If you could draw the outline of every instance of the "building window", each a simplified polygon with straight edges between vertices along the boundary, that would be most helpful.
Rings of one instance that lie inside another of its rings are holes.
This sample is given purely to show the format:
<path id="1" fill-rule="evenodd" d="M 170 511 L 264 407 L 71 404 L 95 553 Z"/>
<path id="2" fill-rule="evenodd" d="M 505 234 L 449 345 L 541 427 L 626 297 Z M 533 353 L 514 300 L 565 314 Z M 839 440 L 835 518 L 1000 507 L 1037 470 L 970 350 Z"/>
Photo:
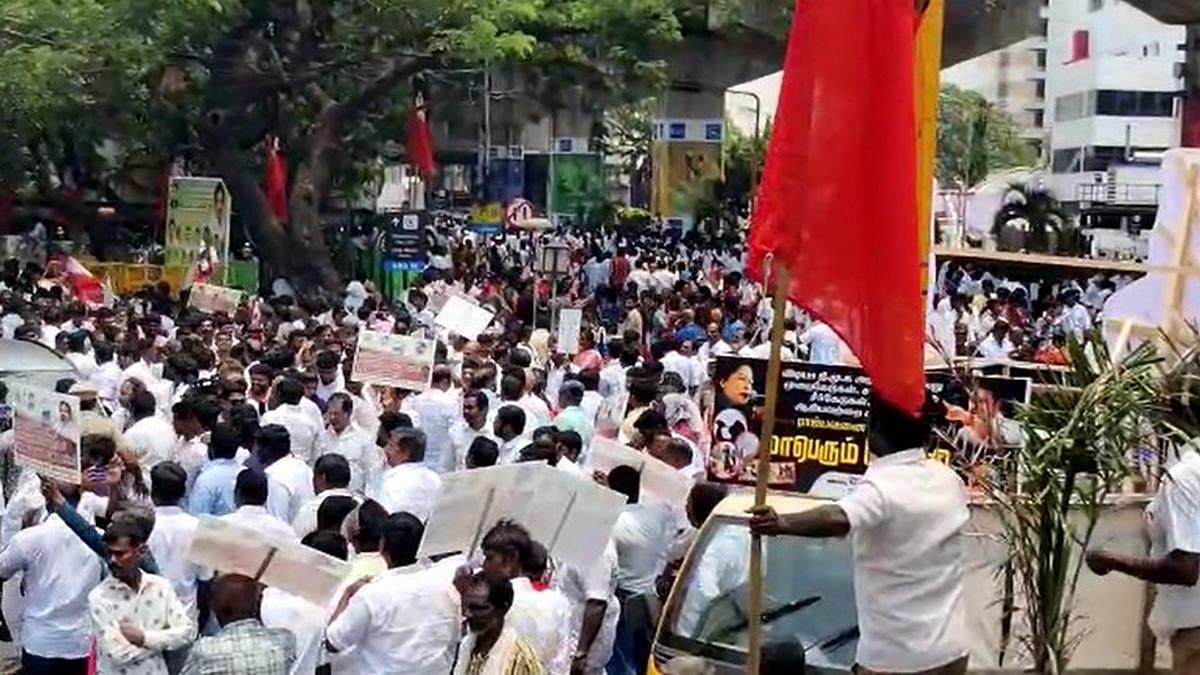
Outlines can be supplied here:
<path id="1" fill-rule="evenodd" d="M 1066 122 L 1084 118 L 1089 114 L 1086 105 L 1087 97 L 1086 93 L 1078 93 L 1057 98 L 1055 102 L 1055 116 L 1054 118 L 1056 122 Z"/>
<path id="2" fill-rule="evenodd" d="M 1081 148 L 1071 148 L 1067 149 L 1053 150 L 1051 160 L 1051 171 L 1058 174 L 1065 173 L 1077 173 L 1082 171 L 1082 157 L 1083 153 Z"/>
<path id="3" fill-rule="evenodd" d="M 1035 96 L 1037 100 L 1041 101 L 1045 101 L 1046 91 L 1046 84 L 1045 80 L 1037 80 L 1035 84 Z"/>
<path id="4" fill-rule="evenodd" d="M 1036 65 L 1038 69 L 1045 69 L 1047 64 L 1047 51 L 1044 49 L 1038 49 L 1034 50 L 1036 61 Z"/>
<path id="5" fill-rule="evenodd" d="M 1032 126 L 1039 128 L 1043 128 L 1045 125 L 1045 118 L 1043 110 L 1031 110 L 1032 120 Z"/>
<path id="6" fill-rule="evenodd" d="M 997 97 L 1002 100 L 1008 99 L 1009 94 L 1009 81 L 1002 79 L 997 82 Z"/>
<path id="7" fill-rule="evenodd" d="M 1044 37 L 1048 35 L 1048 19 L 1040 19 L 1035 33 L 1036 36 Z"/>
<path id="8" fill-rule="evenodd" d="M 1093 12 L 1098 11 L 1102 9 L 1104 5 L 1104 0 L 1089 0 L 1089 11 Z"/>
<path id="9" fill-rule="evenodd" d="M 1095 114 L 1106 116 L 1147 117 L 1172 117 L 1174 112 L 1174 101 L 1177 95 L 1172 92 L 1149 92 L 1110 90 L 1100 90 L 1096 92 Z"/>

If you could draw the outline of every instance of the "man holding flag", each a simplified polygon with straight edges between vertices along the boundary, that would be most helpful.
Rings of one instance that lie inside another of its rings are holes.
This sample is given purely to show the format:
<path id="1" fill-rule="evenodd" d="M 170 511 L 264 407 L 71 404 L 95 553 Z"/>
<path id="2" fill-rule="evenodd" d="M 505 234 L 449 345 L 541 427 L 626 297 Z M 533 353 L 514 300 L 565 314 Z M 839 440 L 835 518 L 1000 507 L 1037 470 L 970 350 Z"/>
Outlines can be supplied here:
<path id="1" fill-rule="evenodd" d="M 930 92 L 935 92 L 942 0 L 797 0 L 788 47 L 778 109 L 749 238 L 749 273 L 774 286 L 778 308 L 786 297 L 832 329 L 857 356 L 873 383 L 868 443 L 875 460 L 850 494 L 834 504 L 782 518 L 765 505 L 767 447 L 760 447 L 758 491 L 752 521 L 751 566 L 761 565 L 759 536 L 853 537 L 856 602 L 860 625 L 858 672 L 956 674 L 967 671 L 963 597 L 963 529 L 969 517 L 965 487 L 952 470 L 924 457 L 929 428 L 919 415 L 924 401 L 924 321 L 921 289 L 922 239 L 931 180 Z M 773 325 L 772 369 L 777 373 L 782 324 Z M 764 440 L 774 422 L 764 419 Z M 774 410 L 770 390 L 766 410 Z"/>

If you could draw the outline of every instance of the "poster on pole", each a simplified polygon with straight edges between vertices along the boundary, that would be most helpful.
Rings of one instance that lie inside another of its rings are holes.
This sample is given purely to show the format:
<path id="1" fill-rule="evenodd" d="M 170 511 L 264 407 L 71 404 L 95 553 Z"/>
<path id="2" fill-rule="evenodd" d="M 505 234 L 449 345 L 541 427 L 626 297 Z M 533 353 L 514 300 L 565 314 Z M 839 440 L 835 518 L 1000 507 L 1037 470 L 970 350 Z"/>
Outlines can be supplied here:
<path id="1" fill-rule="evenodd" d="M 230 225 L 231 201 L 229 193 L 222 179 L 213 177 L 172 177 L 169 189 L 165 229 L 165 243 L 164 265 L 168 267 L 187 267 L 192 264 L 202 246 L 210 246 L 218 255 L 222 264 L 228 261 L 228 242 Z"/>
<path id="2" fill-rule="evenodd" d="M 412 336 L 391 334 L 363 329 L 359 334 L 351 378 L 355 381 L 390 386 L 412 391 L 423 391 L 429 388 L 435 361 L 436 341 Z"/>
<path id="3" fill-rule="evenodd" d="M 418 555 L 422 557 L 477 551 L 488 530 L 501 519 L 511 519 L 523 525 L 534 539 L 544 544 L 552 557 L 565 564 L 587 568 L 602 554 L 607 538 L 594 536 L 596 532 L 610 532 L 627 499 L 621 494 L 542 463 L 521 463 L 444 474 L 438 501 L 428 522 Z"/>
<path id="4" fill-rule="evenodd" d="M 558 319 L 557 348 L 560 353 L 575 355 L 579 350 L 579 339 L 582 326 L 582 310 L 574 308 L 565 308 L 560 310 Z"/>
<path id="5" fill-rule="evenodd" d="M 860 368 L 785 361 L 782 366 L 774 434 L 771 440 L 768 483 L 771 488 L 826 495 L 842 494 L 868 466 L 867 425 L 870 403 L 870 380 Z M 764 413 L 767 359 L 721 356 L 716 359 L 714 377 L 716 399 L 713 422 L 713 441 L 708 463 L 710 480 L 754 486 L 756 478 L 756 458 Z"/>
<path id="6" fill-rule="evenodd" d="M 932 436 L 927 447 L 930 457 L 967 473 L 969 481 L 975 468 L 986 464 L 996 455 L 1024 443 L 1023 431 L 1016 417 L 1017 407 L 1030 401 L 1032 379 L 1024 377 L 974 375 L 965 383 L 951 372 L 926 372 L 926 388 L 929 400 L 939 402 L 941 406 L 926 406 Z"/>
<path id="7" fill-rule="evenodd" d="M 201 311 L 214 314 L 222 313 L 232 317 L 236 312 L 241 302 L 243 294 L 240 290 L 208 284 L 196 283 L 190 287 L 188 305 Z"/>
<path id="8" fill-rule="evenodd" d="M 446 330 L 471 340 L 476 340 L 481 333 L 490 325 L 495 315 L 492 311 L 471 302 L 458 295 L 453 295 L 447 299 L 441 310 L 435 318 L 435 324 Z"/>
<path id="9" fill-rule="evenodd" d="M 14 455 L 17 464 L 47 477 L 76 485 L 81 482 L 80 423 L 80 410 L 78 397 L 59 394 L 49 390 L 13 382 L 10 386 L 10 397 L 14 418 Z"/>
<path id="10" fill-rule="evenodd" d="M 260 532 L 219 518 L 203 517 L 193 535 L 187 554 L 188 561 L 220 572 L 241 574 L 302 598 L 323 608 L 333 598 L 350 572 L 350 566 L 345 562 L 294 541 L 273 540 Z"/>

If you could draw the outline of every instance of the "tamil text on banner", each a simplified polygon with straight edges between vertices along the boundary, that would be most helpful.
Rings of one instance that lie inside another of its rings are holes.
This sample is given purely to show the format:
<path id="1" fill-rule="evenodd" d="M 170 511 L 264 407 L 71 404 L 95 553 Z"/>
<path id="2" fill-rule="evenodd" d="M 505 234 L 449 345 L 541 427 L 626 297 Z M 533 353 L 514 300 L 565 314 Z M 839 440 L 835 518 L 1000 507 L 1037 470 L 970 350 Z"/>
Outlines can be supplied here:
<path id="1" fill-rule="evenodd" d="M 504 519 L 516 521 L 526 528 L 533 539 L 542 543 L 556 561 L 586 570 L 601 556 L 606 542 L 605 537 L 594 536 L 598 532 L 609 532 L 626 503 L 626 498 L 617 492 L 541 463 L 521 463 L 445 474 L 437 503 L 428 522 L 418 555 L 424 557 L 460 552 L 467 553 L 477 550 L 484 535 L 497 522 Z"/>
<path id="2" fill-rule="evenodd" d="M 870 405 L 870 383 L 860 368 L 785 361 L 782 368 L 774 434 L 770 443 L 769 484 L 772 488 L 827 495 L 841 494 L 868 466 L 867 423 Z M 712 480 L 752 485 L 755 481 L 755 461 L 764 414 L 767 359 L 724 356 L 716 359 L 714 372 L 715 398 L 712 447 L 709 458 L 709 475 Z"/>
<path id="3" fill-rule="evenodd" d="M 569 354 L 576 354 L 579 350 L 579 341 L 582 324 L 582 310 L 573 308 L 565 308 L 559 311 L 557 338 L 557 349 L 560 353 Z"/>
<path id="4" fill-rule="evenodd" d="M 204 247 L 210 247 L 220 258 L 222 262 L 228 260 L 228 239 L 230 222 L 231 202 L 227 188 L 221 179 L 209 177 L 173 177 L 170 184 L 165 232 L 165 253 L 164 264 L 168 267 L 188 267 L 196 260 L 198 252 Z"/>
<path id="5" fill-rule="evenodd" d="M 13 408 L 15 457 L 17 463 L 47 477 L 77 485 L 81 478 L 80 431 L 80 411 L 78 398 L 14 382 L 10 387 L 10 401 Z"/>
<path id="6" fill-rule="evenodd" d="M 423 391 L 429 387 L 434 366 L 436 341 L 411 336 L 390 334 L 363 329 L 359 334 L 351 379 L 360 382 L 390 386 L 413 391 Z"/>
<path id="7" fill-rule="evenodd" d="M 466 299 L 459 295 L 453 295 L 447 299 L 435 319 L 435 324 L 450 332 L 474 341 L 490 324 L 495 316 L 493 312 Z"/>
<path id="8" fill-rule="evenodd" d="M 230 316 L 235 314 L 241 302 L 243 294 L 240 290 L 213 285 L 196 283 L 190 287 L 188 305 L 201 311 L 211 313 L 223 313 Z"/>
<path id="9" fill-rule="evenodd" d="M 350 567 L 347 563 L 296 542 L 270 539 L 261 532 L 217 518 L 204 517 L 193 534 L 187 556 L 190 562 L 225 573 L 242 574 L 323 607 L 331 600 L 350 572 Z"/>

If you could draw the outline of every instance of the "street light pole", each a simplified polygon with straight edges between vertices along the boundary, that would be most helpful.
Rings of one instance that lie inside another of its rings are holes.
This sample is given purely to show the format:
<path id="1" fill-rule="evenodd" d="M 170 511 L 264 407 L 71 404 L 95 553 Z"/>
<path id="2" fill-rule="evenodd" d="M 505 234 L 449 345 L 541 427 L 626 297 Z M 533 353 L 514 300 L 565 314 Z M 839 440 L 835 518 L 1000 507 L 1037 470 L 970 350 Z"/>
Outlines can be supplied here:
<path id="1" fill-rule="evenodd" d="M 754 139 L 756 150 L 761 138 L 761 113 L 762 105 L 760 96 L 756 93 L 746 90 L 728 89 L 726 93 L 751 97 L 755 103 L 754 109 L 755 113 Z M 750 189 L 751 199 L 753 200 L 757 190 L 759 174 L 758 162 L 756 161 L 751 164 Z"/>

